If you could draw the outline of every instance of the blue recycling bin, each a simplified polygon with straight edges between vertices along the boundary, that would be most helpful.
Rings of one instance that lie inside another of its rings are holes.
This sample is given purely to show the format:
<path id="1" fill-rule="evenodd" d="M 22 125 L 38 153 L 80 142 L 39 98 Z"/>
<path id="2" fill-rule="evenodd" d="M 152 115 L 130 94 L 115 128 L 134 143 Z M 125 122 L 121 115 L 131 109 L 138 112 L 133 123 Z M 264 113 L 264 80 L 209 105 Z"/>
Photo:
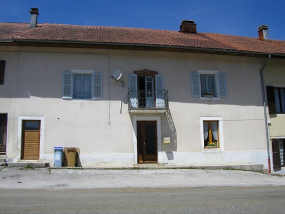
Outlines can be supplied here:
<path id="1" fill-rule="evenodd" d="M 63 157 L 62 159 L 63 155 L 63 147 L 54 147 L 54 167 L 62 167 Z"/>

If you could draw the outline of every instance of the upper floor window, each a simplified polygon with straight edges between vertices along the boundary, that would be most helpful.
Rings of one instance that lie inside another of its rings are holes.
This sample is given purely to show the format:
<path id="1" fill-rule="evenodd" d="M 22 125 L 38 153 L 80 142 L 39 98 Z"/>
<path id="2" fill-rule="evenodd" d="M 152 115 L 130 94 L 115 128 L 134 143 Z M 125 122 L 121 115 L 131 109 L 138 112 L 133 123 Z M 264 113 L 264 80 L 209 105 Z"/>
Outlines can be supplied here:
<path id="1" fill-rule="evenodd" d="M 3 85 L 4 84 L 4 80 L 5 68 L 6 61 L 2 60 L 0 60 L 0 85 Z"/>
<path id="2" fill-rule="evenodd" d="M 270 86 L 268 86 L 266 87 L 267 91 L 267 95 L 269 111 L 270 114 L 281 113 L 285 113 L 285 88 L 276 87 Z"/>
<path id="3" fill-rule="evenodd" d="M 227 97 L 227 90 L 226 75 L 227 74 L 216 71 L 199 70 L 196 72 L 192 72 L 191 75 L 192 97 L 200 97 L 204 99 L 213 99 L 223 97 Z"/>
<path id="4" fill-rule="evenodd" d="M 98 99 L 102 98 L 102 73 L 93 71 L 73 71 L 69 72 L 64 72 L 63 75 L 63 96 L 62 94 L 63 99 Z"/>
<path id="5" fill-rule="evenodd" d="M 203 96 L 208 95 L 212 95 L 213 97 L 217 97 L 216 88 L 216 79 L 215 75 L 202 74 L 200 75 L 201 91 L 201 95 Z"/>

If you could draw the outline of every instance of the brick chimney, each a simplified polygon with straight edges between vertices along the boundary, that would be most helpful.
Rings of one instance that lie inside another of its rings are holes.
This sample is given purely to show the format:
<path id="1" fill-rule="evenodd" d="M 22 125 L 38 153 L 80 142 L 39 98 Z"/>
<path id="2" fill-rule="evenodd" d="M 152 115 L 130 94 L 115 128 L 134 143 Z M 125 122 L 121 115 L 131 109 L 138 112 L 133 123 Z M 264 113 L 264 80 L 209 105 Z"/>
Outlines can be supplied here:
<path id="1" fill-rule="evenodd" d="M 39 14 L 38 8 L 31 8 L 30 14 L 31 14 L 30 28 L 34 28 L 37 27 L 37 18 Z"/>
<path id="2" fill-rule="evenodd" d="M 268 33 L 268 26 L 266 25 L 261 25 L 258 29 L 258 35 L 260 40 L 264 40 L 267 41 L 269 40 Z"/>
<path id="3" fill-rule="evenodd" d="M 195 21 L 186 20 L 182 20 L 180 27 L 180 32 L 189 33 L 197 33 L 196 25 Z"/>

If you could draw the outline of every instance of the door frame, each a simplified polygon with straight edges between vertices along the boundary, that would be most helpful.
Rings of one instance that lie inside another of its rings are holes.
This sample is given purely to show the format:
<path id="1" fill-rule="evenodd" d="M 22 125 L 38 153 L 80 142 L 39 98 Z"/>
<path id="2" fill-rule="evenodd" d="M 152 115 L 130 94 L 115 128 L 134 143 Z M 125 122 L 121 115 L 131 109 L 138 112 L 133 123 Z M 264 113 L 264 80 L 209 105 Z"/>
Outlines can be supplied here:
<path id="1" fill-rule="evenodd" d="M 142 155 L 143 163 L 141 163 L 141 164 L 146 163 L 157 163 L 157 155 L 158 157 L 157 148 L 157 128 L 156 121 L 137 121 L 137 125 L 141 124 L 141 130 L 140 128 L 141 135 L 141 139 L 137 141 L 138 149 L 138 153 L 141 148 L 142 152 Z M 149 124 L 155 125 L 154 139 L 154 144 L 155 154 L 153 155 L 147 155 L 146 152 L 146 147 L 144 146 L 143 145 L 142 139 L 144 139 L 144 142 L 146 142 L 146 138 L 145 140 L 146 134 L 146 125 Z M 138 158 L 137 163 L 140 164 L 138 156 Z M 139 143 L 140 140 L 140 145 Z M 139 150 L 139 146 L 140 148 Z M 151 159 L 153 160 L 150 160 Z"/>
<path id="2" fill-rule="evenodd" d="M 156 121 L 156 122 L 157 128 L 156 126 L 157 134 L 157 163 L 162 163 L 162 151 L 161 146 L 162 148 L 161 128 L 161 117 L 159 116 L 134 116 L 132 120 L 133 122 L 133 132 L 134 150 L 134 164 L 138 164 L 138 157 L 137 138 L 137 121 Z"/>
<path id="3" fill-rule="evenodd" d="M 8 131 L 8 113 L 0 113 L 0 115 L 6 115 L 6 117 L 4 121 L 5 121 L 4 124 L 3 140 L 4 141 L 3 144 L 4 144 L 3 147 L 5 147 L 5 151 L 2 153 L 0 153 L 0 155 L 2 155 L 6 156 L 7 152 L 7 147 Z"/>
<path id="4" fill-rule="evenodd" d="M 22 137 L 23 131 L 22 127 L 23 125 L 23 121 L 28 120 L 36 120 L 40 121 L 40 145 L 39 160 L 43 160 L 43 156 L 44 140 L 44 130 L 45 126 L 44 124 L 45 118 L 42 116 L 19 116 L 18 119 L 18 142 L 17 159 L 18 161 L 21 160 L 22 148 Z"/>

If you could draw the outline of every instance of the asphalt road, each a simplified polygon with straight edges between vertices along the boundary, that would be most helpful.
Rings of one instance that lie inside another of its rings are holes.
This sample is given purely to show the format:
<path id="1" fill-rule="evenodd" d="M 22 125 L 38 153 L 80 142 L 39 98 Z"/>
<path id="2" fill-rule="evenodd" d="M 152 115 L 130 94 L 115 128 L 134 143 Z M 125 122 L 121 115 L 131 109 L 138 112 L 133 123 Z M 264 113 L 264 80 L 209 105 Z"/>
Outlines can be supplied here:
<path id="1" fill-rule="evenodd" d="M 24 213 L 56 213 L 58 214 L 67 213 L 71 214 L 76 213 L 80 213 L 84 214 L 89 213 L 193 213 L 197 214 L 202 213 L 222 214 L 239 213 L 243 213 L 250 214 L 255 213 L 262 214 L 264 213 L 285 214 L 285 187 L 276 187 L 268 186 L 266 187 L 223 187 L 201 188 L 165 188 L 161 189 L 145 188 L 100 189 L 88 190 L 46 189 L 14 190 L 0 190 L 0 213 L 15 213 L 19 214 Z"/>

